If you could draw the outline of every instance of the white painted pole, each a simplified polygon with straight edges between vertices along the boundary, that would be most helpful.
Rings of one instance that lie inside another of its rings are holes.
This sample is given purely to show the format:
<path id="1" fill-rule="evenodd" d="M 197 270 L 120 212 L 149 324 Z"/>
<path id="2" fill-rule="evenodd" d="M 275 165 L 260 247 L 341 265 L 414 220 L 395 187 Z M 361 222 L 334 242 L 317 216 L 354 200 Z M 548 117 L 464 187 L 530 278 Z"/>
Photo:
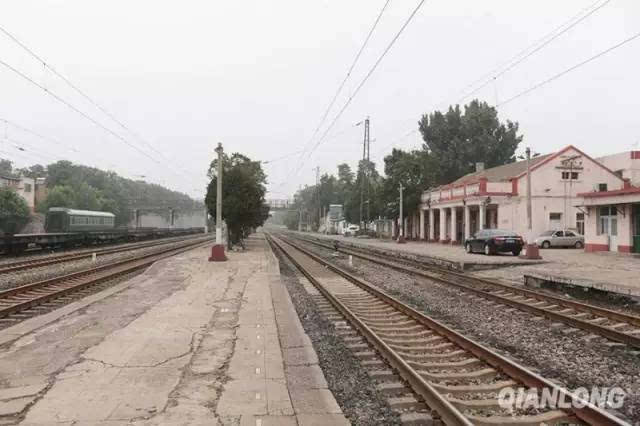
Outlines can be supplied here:
<path id="1" fill-rule="evenodd" d="M 223 149 L 221 143 L 218 143 L 218 146 L 215 151 L 216 151 L 218 155 L 217 174 L 217 186 L 216 209 L 216 244 L 222 244 L 222 180 L 222 161 Z"/>

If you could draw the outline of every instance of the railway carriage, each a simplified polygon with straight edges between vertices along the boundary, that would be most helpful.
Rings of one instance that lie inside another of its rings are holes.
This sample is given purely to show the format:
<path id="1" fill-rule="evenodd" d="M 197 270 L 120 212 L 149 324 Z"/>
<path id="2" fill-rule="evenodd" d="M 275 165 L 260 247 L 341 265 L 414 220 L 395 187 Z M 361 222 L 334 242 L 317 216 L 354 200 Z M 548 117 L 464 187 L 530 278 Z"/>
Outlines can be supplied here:
<path id="1" fill-rule="evenodd" d="M 45 232 L 50 233 L 75 232 L 86 232 L 110 230 L 114 229 L 115 225 L 115 214 L 108 212 L 92 211 L 53 207 L 47 213 L 45 220 Z"/>

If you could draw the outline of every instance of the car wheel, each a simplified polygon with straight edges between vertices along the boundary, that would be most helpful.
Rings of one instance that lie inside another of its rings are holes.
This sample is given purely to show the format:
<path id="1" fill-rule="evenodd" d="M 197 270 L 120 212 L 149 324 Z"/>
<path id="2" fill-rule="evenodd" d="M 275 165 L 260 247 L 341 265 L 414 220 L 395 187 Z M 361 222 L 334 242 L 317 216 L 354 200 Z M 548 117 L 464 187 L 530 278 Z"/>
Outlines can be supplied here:
<path id="1" fill-rule="evenodd" d="M 521 252 L 521 250 L 519 249 L 517 250 L 513 250 L 512 252 L 514 256 L 519 256 Z"/>
<path id="2" fill-rule="evenodd" d="M 577 249 L 582 249 L 583 247 L 583 243 L 581 241 L 577 241 L 574 246 Z"/>
<path id="3" fill-rule="evenodd" d="M 546 249 L 550 248 L 550 242 L 548 241 L 544 241 L 542 244 L 542 248 Z"/>
<path id="4" fill-rule="evenodd" d="M 492 251 L 489 245 L 487 244 L 485 244 L 484 247 L 484 251 L 485 255 L 491 255 L 492 253 Z"/>
<path id="5" fill-rule="evenodd" d="M 472 248 L 470 243 L 466 243 L 465 247 L 466 253 L 470 254 L 473 253 Z"/>

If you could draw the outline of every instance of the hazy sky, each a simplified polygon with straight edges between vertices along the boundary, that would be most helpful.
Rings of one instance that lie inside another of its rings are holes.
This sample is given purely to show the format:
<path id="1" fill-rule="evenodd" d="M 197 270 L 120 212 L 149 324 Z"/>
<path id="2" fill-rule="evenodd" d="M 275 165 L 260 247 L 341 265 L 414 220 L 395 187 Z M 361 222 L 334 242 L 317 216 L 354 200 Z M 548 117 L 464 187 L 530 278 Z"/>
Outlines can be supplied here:
<path id="1" fill-rule="evenodd" d="M 310 140 L 321 117 L 385 0 L 168 1 L 4 0 L 0 3 L 0 24 L 161 152 L 162 158 L 83 99 L 1 33 L 0 58 L 158 159 L 150 160 L 0 65 L 0 119 L 6 119 L 61 142 L 62 146 L 30 136 L 0 121 L 0 157 L 9 157 L 19 166 L 62 158 L 115 171 L 127 177 L 145 176 L 147 180 L 202 197 L 206 183 L 205 173 L 217 142 L 222 142 L 227 151 L 240 152 L 265 162 L 301 150 Z M 371 119 L 372 155 L 382 170 L 382 159 L 394 146 L 408 148 L 420 146 L 419 134 L 401 138 L 415 128 L 419 115 L 461 100 L 462 89 L 586 8 L 598 2 L 594 0 L 536 1 L 428 0 L 313 155 L 295 155 L 265 165 L 269 178 L 270 198 L 281 198 L 291 194 L 301 185 L 314 183 L 316 165 L 324 172 L 334 172 L 339 161 L 355 165 L 362 154 L 362 128 L 353 125 L 368 115 Z M 640 88 L 640 38 L 498 109 L 501 118 L 519 122 L 524 142 L 543 154 L 572 143 L 593 156 L 628 150 L 640 141 Z M 475 95 L 493 105 L 607 48 L 640 31 L 640 3 L 634 0 L 613 0 L 579 24 Z M 324 126 L 329 124 L 419 1 L 392 0 Z"/>

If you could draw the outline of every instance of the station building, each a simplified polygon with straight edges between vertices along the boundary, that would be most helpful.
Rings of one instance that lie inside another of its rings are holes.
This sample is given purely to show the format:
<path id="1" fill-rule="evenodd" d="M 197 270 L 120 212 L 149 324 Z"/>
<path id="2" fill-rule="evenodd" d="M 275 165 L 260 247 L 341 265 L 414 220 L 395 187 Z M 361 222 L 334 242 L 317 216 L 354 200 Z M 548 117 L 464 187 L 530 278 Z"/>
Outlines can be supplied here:
<path id="1" fill-rule="evenodd" d="M 583 200 L 580 206 L 586 211 L 585 222 L 585 251 L 613 251 L 629 253 L 640 253 L 640 151 L 630 151 L 597 159 L 601 164 L 614 171 L 623 180 L 606 186 L 595 187 L 591 190 L 578 194 Z"/>
<path id="2" fill-rule="evenodd" d="M 423 192 L 418 217 L 406 235 L 424 240 L 455 244 L 459 244 L 480 229 L 493 228 L 512 230 L 527 238 L 527 161 L 521 161 L 486 169 L 481 166 L 474 172 L 446 185 Z M 547 230 L 564 229 L 575 229 L 582 234 L 586 231 L 589 212 L 583 205 L 583 194 L 606 188 L 622 188 L 624 184 L 623 177 L 571 145 L 557 152 L 530 159 L 532 211 L 532 238 Z"/>

